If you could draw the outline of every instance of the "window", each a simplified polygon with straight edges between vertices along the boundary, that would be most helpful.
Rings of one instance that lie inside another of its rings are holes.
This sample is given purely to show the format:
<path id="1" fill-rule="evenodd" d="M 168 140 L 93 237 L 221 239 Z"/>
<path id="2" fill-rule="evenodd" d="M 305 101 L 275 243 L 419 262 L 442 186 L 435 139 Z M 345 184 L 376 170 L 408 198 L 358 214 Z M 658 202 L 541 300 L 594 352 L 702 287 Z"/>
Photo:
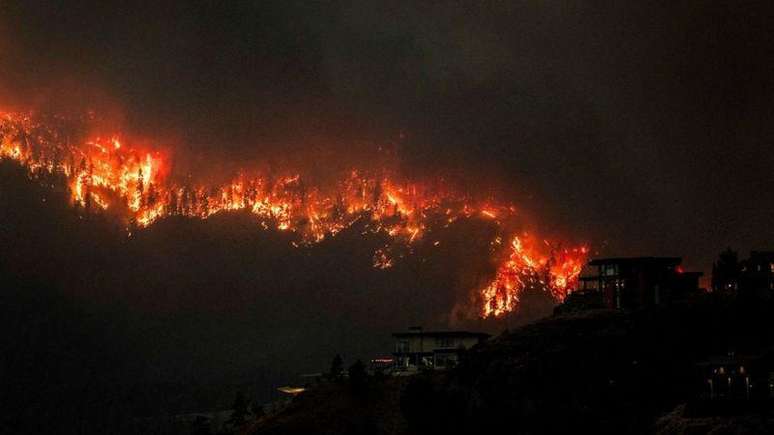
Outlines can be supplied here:
<path id="1" fill-rule="evenodd" d="M 770 268 L 770 273 L 774 274 L 774 263 L 771 263 L 769 264 Z"/>
<path id="2" fill-rule="evenodd" d="M 607 264 L 609 265 L 604 265 L 603 268 L 602 272 L 604 276 L 613 276 L 617 275 L 617 265 L 613 264 Z"/>
<path id="3" fill-rule="evenodd" d="M 451 368 L 455 366 L 457 362 L 457 358 L 456 355 L 450 354 L 435 354 L 435 368 Z"/>
<path id="4" fill-rule="evenodd" d="M 396 352 L 399 353 L 408 353 L 409 351 L 409 342 L 406 340 L 401 340 L 397 342 L 396 343 Z"/>
<path id="5" fill-rule="evenodd" d="M 453 348 L 454 346 L 454 342 L 453 338 L 449 338 L 444 337 L 440 338 L 436 338 L 436 346 L 440 348 Z"/>

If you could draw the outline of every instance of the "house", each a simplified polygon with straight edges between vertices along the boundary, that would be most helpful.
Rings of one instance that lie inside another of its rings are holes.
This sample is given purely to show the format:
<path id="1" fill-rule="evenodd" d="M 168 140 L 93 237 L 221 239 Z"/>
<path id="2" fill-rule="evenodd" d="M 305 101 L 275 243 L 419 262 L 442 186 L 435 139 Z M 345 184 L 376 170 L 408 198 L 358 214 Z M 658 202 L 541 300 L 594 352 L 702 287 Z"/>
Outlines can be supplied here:
<path id="1" fill-rule="evenodd" d="M 728 249 L 721 253 L 719 259 L 713 265 L 712 284 L 713 292 L 730 296 L 739 296 L 749 298 L 771 298 L 774 294 L 774 251 L 751 251 L 748 259 L 739 261 L 737 255 L 734 251 Z"/>
<path id="2" fill-rule="evenodd" d="M 711 288 L 714 293 L 719 294 L 733 296 L 738 295 L 739 285 L 741 270 L 741 265 L 736 252 L 729 248 L 719 254 L 719 258 L 714 262 L 712 267 Z"/>
<path id="3" fill-rule="evenodd" d="M 741 271 L 739 279 L 739 287 L 741 291 L 763 297 L 769 297 L 774 291 L 774 251 L 751 251 L 750 257 L 741 263 Z"/>
<path id="4" fill-rule="evenodd" d="M 370 360 L 368 367 L 368 372 L 371 374 L 383 374 L 389 372 L 395 365 L 395 359 L 391 357 L 377 357 Z"/>
<path id="5" fill-rule="evenodd" d="M 700 362 L 696 365 L 699 373 L 700 391 L 699 398 L 705 400 L 736 400 L 741 399 L 748 400 L 763 393 L 768 397 L 768 372 L 761 368 L 762 357 L 758 355 L 739 355 L 729 351 L 728 355 L 715 356 Z M 753 386 L 765 386 L 765 389 L 755 388 L 755 395 L 753 395 Z"/>
<path id="6" fill-rule="evenodd" d="M 578 293 L 587 297 L 596 296 L 604 307 L 616 309 L 631 309 L 648 306 L 670 303 L 675 300 L 683 299 L 699 292 L 699 279 L 702 272 L 685 272 L 681 266 L 682 259 L 678 257 L 631 257 L 627 258 L 604 258 L 591 260 L 583 271 L 579 280 Z"/>
<path id="7" fill-rule="evenodd" d="M 422 368 L 442 369 L 452 367 L 459 361 L 460 353 L 488 339 L 490 335 L 485 333 L 464 331 L 425 331 L 420 327 L 412 327 L 406 332 L 394 333 L 395 343 L 395 350 L 393 354 L 396 370 L 414 370 Z"/>
<path id="8" fill-rule="evenodd" d="M 708 358 L 696 364 L 695 395 L 689 403 L 689 413 L 707 415 L 746 413 L 753 409 L 768 408 L 774 397 L 774 358 L 770 349 L 759 352 L 740 354 L 733 352 Z"/>

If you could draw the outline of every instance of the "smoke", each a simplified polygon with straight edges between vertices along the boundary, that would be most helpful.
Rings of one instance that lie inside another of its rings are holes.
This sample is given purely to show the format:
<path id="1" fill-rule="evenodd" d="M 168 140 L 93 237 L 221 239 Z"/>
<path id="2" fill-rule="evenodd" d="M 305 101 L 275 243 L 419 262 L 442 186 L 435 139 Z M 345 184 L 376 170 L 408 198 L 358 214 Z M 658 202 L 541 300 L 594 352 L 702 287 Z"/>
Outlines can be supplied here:
<path id="1" fill-rule="evenodd" d="M 4 2 L 0 7 L 0 108 L 55 108 L 59 111 L 114 113 L 121 131 L 171 148 L 181 177 L 212 170 L 212 178 L 234 173 L 246 166 L 297 167 L 322 173 L 371 163 L 381 146 L 394 147 L 401 170 L 407 177 L 444 176 L 480 195 L 507 198 L 549 234 L 576 235 L 606 247 L 602 255 L 686 255 L 689 265 L 708 265 L 716 249 L 731 244 L 760 245 L 759 234 L 766 234 L 769 201 L 742 194 L 767 179 L 771 156 L 759 150 L 770 133 L 771 105 L 770 7 L 752 4 L 741 7 L 702 2 L 656 5 L 523 2 L 481 5 L 362 2 L 173 4 L 84 2 L 53 6 L 47 1 Z M 674 215 L 697 216 L 683 224 Z"/>

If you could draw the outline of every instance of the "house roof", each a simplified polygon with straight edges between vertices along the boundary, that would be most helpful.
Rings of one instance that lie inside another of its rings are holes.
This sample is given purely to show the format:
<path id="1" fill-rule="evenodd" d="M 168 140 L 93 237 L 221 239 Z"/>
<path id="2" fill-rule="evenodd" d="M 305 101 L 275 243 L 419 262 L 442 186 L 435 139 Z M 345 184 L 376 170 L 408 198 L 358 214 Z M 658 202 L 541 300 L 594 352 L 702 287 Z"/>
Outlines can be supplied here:
<path id="1" fill-rule="evenodd" d="M 754 250 L 750 252 L 750 259 L 762 259 L 769 260 L 774 259 L 774 251 L 756 251 Z"/>
<path id="2" fill-rule="evenodd" d="M 685 276 L 691 276 L 700 277 L 704 275 L 704 273 L 703 272 L 695 271 L 687 271 L 680 273 Z"/>
<path id="3" fill-rule="evenodd" d="M 658 257 L 648 256 L 646 257 L 624 257 L 600 258 L 591 260 L 588 264 L 594 266 L 598 265 L 615 264 L 651 263 L 660 263 L 668 265 L 679 265 L 682 261 L 682 257 Z"/>
<path id="4" fill-rule="evenodd" d="M 398 332 L 391 334 L 397 338 L 403 338 L 420 336 L 446 338 L 450 337 L 465 338 L 480 338 L 484 339 L 489 337 L 492 335 L 482 332 L 460 331 L 427 331 L 415 330 L 417 331 Z"/>
<path id="5" fill-rule="evenodd" d="M 754 354 L 752 355 L 736 355 L 732 356 L 724 355 L 713 356 L 702 361 L 696 363 L 697 366 L 731 366 L 741 364 L 748 364 L 753 361 L 760 360 L 763 356 L 758 354 Z"/>

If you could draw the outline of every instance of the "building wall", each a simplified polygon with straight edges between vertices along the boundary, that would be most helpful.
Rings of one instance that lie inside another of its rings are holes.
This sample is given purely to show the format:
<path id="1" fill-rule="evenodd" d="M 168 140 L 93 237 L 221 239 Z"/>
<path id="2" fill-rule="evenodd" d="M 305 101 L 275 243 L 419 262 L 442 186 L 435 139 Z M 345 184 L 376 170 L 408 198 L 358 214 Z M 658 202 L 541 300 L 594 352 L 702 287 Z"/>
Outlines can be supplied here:
<path id="1" fill-rule="evenodd" d="M 675 262 L 646 259 L 642 261 L 625 261 L 605 263 L 593 266 L 582 278 L 582 289 L 596 291 L 601 294 L 605 306 L 612 308 L 635 308 L 652 305 L 667 304 L 676 299 L 685 297 L 698 290 L 698 273 L 684 273 L 679 271 Z"/>
<path id="2" fill-rule="evenodd" d="M 763 253 L 753 251 L 749 259 L 745 260 L 740 279 L 740 287 L 748 291 L 757 291 L 765 294 L 774 291 L 774 253 L 767 252 Z"/>
<path id="3" fill-rule="evenodd" d="M 456 349 L 460 347 L 469 348 L 480 342 L 477 337 L 449 337 L 411 336 L 409 337 L 401 337 L 396 339 L 396 352 L 406 352 L 410 353 L 431 352 L 437 349 Z M 402 341 L 407 343 L 407 348 L 403 347 Z"/>
<path id="4" fill-rule="evenodd" d="M 472 336 L 435 336 L 427 334 L 423 335 L 418 334 L 401 337 L 396 337 L 395 350 L 395 356 L 396 366 L 400 367 L 419 366 L 423 365 L 432 366 L 436 366 L 436 358 L 458 361 L 458 350 L 461 348 L 468 349 L 481 341 L 480 337 Z M 443 366 L 448 364 L 441 364 L 438 366 Z"/>

